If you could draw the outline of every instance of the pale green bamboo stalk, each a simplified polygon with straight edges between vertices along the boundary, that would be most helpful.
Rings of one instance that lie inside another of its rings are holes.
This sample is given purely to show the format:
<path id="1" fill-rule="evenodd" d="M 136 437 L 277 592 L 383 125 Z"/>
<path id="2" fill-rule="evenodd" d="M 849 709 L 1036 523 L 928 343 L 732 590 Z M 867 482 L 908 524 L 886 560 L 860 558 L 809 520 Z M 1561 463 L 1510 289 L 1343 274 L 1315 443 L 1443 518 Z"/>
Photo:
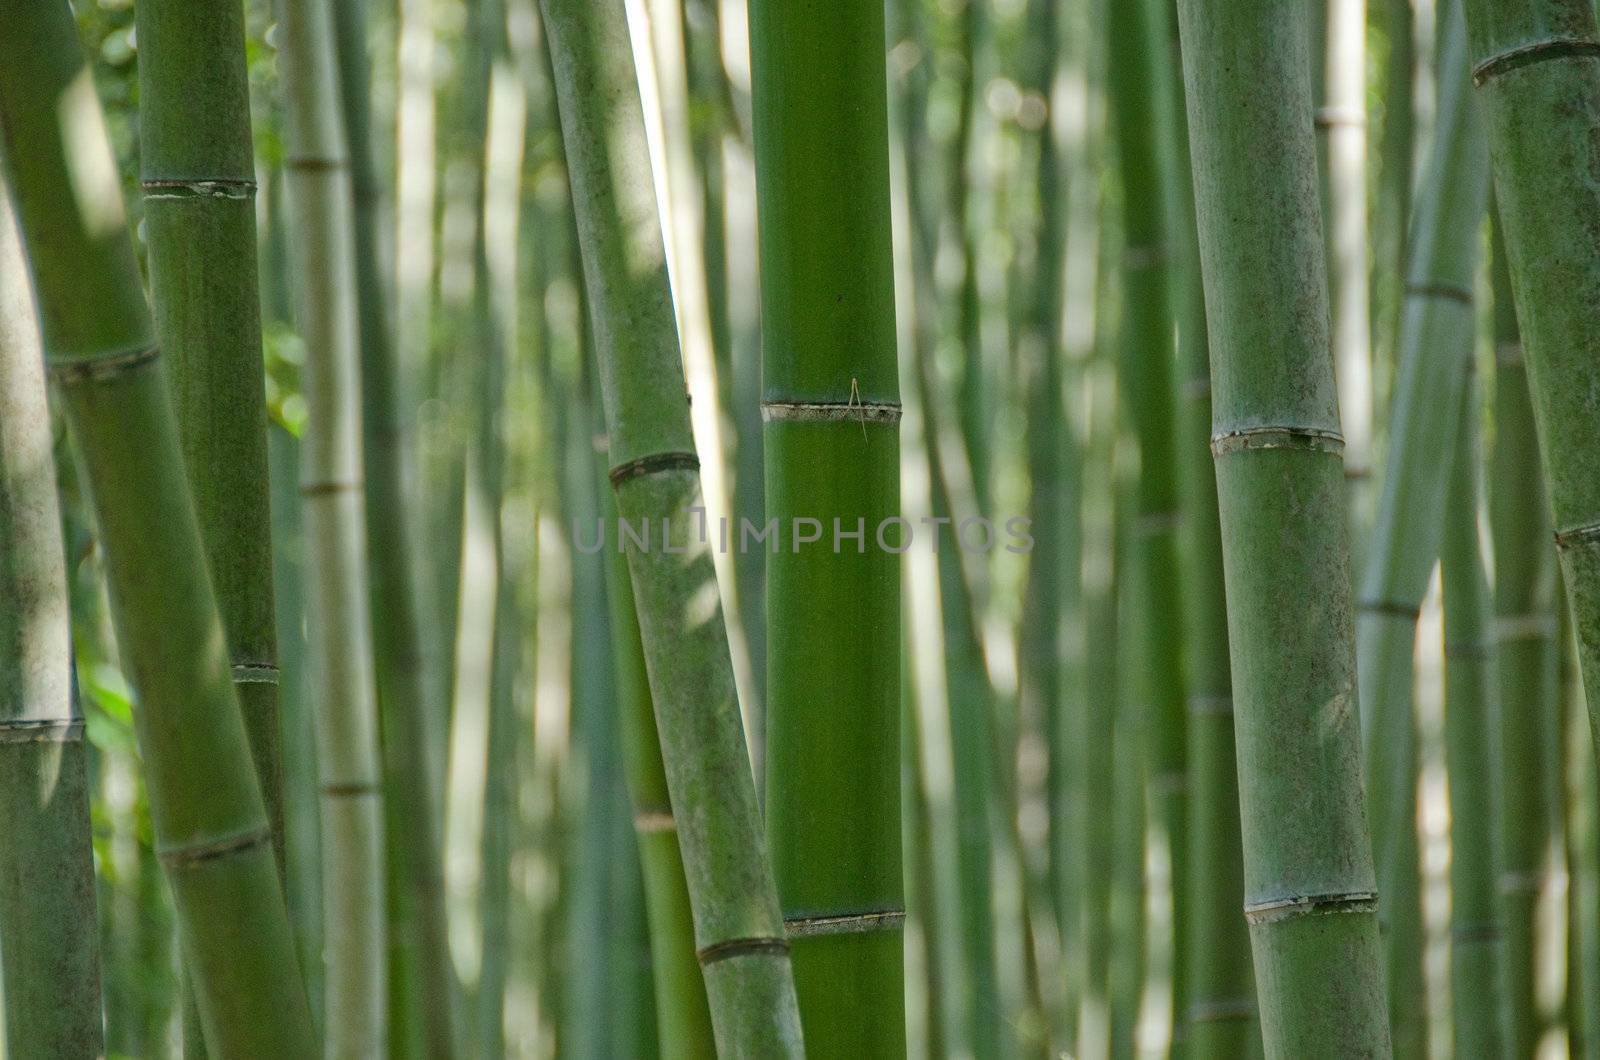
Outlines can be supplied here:
<path id="1" fill-rule="evenodd" d="M 1435 137 L 1415 206 L 1395 384 L 1387 432 L 1392 454 L 1385 469 L 1361 590 L 1358 631 L 1361 701 L 1366 740 L 1367 786 L 1387 952 L 1391 1027 L 1397 1056 L 1427 1055 L 1418 853 L 1416 828 L 1417 742 L 1413 700 L 1413 660 L 1418 615 L 1439 552 L 1450 463 L 1437 455 L 1453 451 L 1476 333 L 1473 293 L 1488 181 L 1486 148 L 1474 101 L 1469 94 L 1465 27 L 1458 3 L 1443 7 L 1438 61 L 1439 103 Z"/>
<path id="2" fill-rule="evenodd" d="M 1490 604 L 1479 544 L 1479 429 L 1481 414 L 1475 385 L 1464 387 L 1453 465 L 1444 507 L 1445 523 L 1441 545 L 1446 697 L 1446 746 L 1451 820 L 1451 990 L 1455 1049 L 1459 1056 L 1494 1057 L 1502 1054 L 1498 1001 L 1500 939 L 1495 832 L 1497 804 L 1492 753 L 1496 701 L 1492 693 Z"/>
<path id="3" fill-rule="evenodd" d="M 1269 1057 L 1383 1055 L 1389 1051 L 1372 863 L 1360 782 L 1348 544 L 1335 382 L 1328 345 L 1322 241 L 1318 220 L 1305 10 L 1301 4 L 1237 0 L 1213 4 L 1179 0 L 1180 24 L 1211 356 L 1213 427 L 1237 726 L 1246 896 L 1265 1050 Z"/>
<path id="4" fill-rule="evenodd" d="M 6 822 L 5 842 L 0 843 L 0 967 L 3 971 L 3 1052 L 15 1057 L 89 1057 L 103 1054 L 99 953 L 84 722 L 75 700 L 68 592 L 39 326 L 9 190 L 0 181 L 0 818 Z"/>
<path id="5" fill-rule="evenodd" d="M 798 1007 L 733 687 L 731 665 L 705 544 L 694 544 L 692 507 L 698 507 L 698 479 L 687 407 L 675 397 L 685 392 L 628 37 L 620 2 L 541 0 L 552 63 L 594 328 L 612 463 L 611 478 L 621 519 L 658 528 L 657 548 L 628 547 L 628 563 L 695 922 L 696 942 L 719 1051 L 727 1055 L 797 1055 L 802 1051 Z"/>
<path id="6" fill-rule="evenodd" d="M 123 666 L 140 703 L 135 718 L 146 772 L 155 843 L 169 882 L 208 1045 L 218 1056 L 310 1056 L 316 1049 L 270 842 L 271 826 L 255 772 L 184 470 L 176 426 L 124 215 L 104 122 L 67 5 L 6 0 L 0 12 L 0 134 L 35 280 L 46 354 L 58 380 L 93 496 Z"/>
<path id="7" fill-rule="evenodd" d="M 329 1057 L 382 1055 L 387 1048 L 387 973 L 382 782 L 370 624 L 360 406 L 360 341 L 349 150 L 341 114 L 332 7 L 326 0 L 284 0 L 280 57 L 286 113 L 286 148 L 292 244 L 299 297 L 299 325 L 307 350 L 302 384 L 307 406 L 307 427 L 302 443 L 301 492 L 306 532 L 308 661 L 317 731 L 324 856 L 325 960 L 325 1042 Z"/>

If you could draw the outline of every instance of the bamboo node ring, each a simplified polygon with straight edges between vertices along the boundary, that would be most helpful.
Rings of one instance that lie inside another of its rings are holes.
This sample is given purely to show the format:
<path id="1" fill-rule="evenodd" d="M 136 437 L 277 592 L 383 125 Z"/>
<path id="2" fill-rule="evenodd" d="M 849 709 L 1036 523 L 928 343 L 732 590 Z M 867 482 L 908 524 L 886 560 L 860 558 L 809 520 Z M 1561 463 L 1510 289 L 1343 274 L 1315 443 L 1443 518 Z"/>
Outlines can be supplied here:
<path id="1" fill-rule="evenodd" d="M 155 364 L 161 354 L 158 344 L 97 356 L 54 359 L 50 362 L 50 372 L 61 385 L 102 381 L 113 379 L 135 372 Z"/>
<path id="2" fill-rule="evenodd" d="M 1557 548 L 1564 551 L 1574 547 L 1593 544 L 1600 542 L 1600 522 L 1581 526 L 1556 532 L 1555 541 Z"/>
<path id="3" fill-rule="evenodd" d="M 84 734 L 84 721 L 80 718 L 63 719 L 15 719 L 0 721 L 0 744 L 39 743 L 60 743 L 81 742 Z"/>
<path id="4" fill-rule="evenodd" d="M 1470 307 L 1474 301 L 1473 292 L 1467 287 L 1446 282 L 1432 283 L 1406 283 L 1405 292 L 1408 297 L 1435 298 L 1453 301 Z"/>
<path id="5" fill-rule="evenodd" d="M 608 476 L 612 486 L 616 487 L 633 478 L 664 471 L 681 470 L 698 471 L 700 464 L 696 453 L 681 451 L 669 451 L 646 455 L 620 464 L 610 469 Z"/>
<path id="6" fill-rule="evenodd" d="M 852 398 L 844 402 L 808 402 L 762 401 L 763 422 L 834 422 L 856 420 L 862 423 L 899 423 L 902 407 L 898 402 L 868 402 L 859 399 L 859 392 L 853 389 Z"/>
<path id="7" fill-rule="evenodd" d="M 797 938 L 845 934 L 854 934 L 902 929 L 906 915 L 904 910 L 892 909 L 851 913 L 805 916 L 786 918 L 784 923 L 787 935 L 791 938 Z"/>
<path id="8" fill-rule="evenodd" d="M 698 962 L 703 966 L 738 957 L 755 955 L 786 956 L 790 950 L 787 940 L 782 938 L 757 936 L 731 939 L 707 945 L 696 952 Z"/>
<path id="9" fill-rule="evenodd" d="M 1472 70 L 1472 78 L 1475 85 L 1480 87 L 1493 78 L 1516 69 L 1544 61 L 1566 58 L 1600 57 L 1600 41 L 1581 37 L 1559 36 L 1517 45 L 1479 62 Z"/>
<path id="10" fill-rule="evenodd" d="M 1266 426 L 1225 431 L 1214 434 L 1210 444 L 1214 457 L 1259 450 L 1288 449 L 1342 455 L 1344 447 L 1343 437 L 1337 431 L 1320 428 L 1292 426 Z"/>
<path id="11" fill-rule="evenodd" d="M 257 185 L 254 180 L 242 179 L 149 179 L 140 182 L 146 200 L 157 199 L 179 200 L 190 199 L 200 199 L 250 200 L 256 195 Z"/>
<path id="12" fill-rule="evenodd" d="M 188 846 L 158 851 L 158 858 L 163 865 L 175 869 L 215 860 L 249 850 L 267 841 L 270 836 L 270 826 L 263 825 L 239 834 L 208 842 L 203 842 Z"/>
<path id="13" fill-rule="evenodd" d="M 1398 618 L 1414 621 L 1418 620 L 1421 610 L 1420 604 L 1381 599 L 1361 600 L 1357 609 L 1364 614 Z"/>
<path id="14" fill-rule="evenodd" d="M 1247 921 L 1254 925 L 1267 924 L 1309 916 L 1351 913 L 1365 914 L 1376 912 L 1377 894 L 1371 891 L 1353 891 L 1333 894 L 1296 896 L 1247 904 L 1244 909 Z"/>
<path id="15" fill-rule="evenodd" d="M 252 662 L 241 662 L 232 664 L 231 671 L 232 678 L 235 684 L 262 684 L 277 685 L 280 679 L 278 666 L 272 663 Z"/>

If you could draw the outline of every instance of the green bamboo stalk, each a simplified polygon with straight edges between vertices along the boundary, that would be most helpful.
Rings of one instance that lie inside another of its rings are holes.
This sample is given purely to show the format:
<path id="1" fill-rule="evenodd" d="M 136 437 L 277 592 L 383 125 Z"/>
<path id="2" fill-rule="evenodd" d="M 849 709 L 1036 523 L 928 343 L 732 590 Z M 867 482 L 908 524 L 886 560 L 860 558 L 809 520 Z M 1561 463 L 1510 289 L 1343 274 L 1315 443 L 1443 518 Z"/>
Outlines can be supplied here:
<path id="1" fill-rule="evenodd" d="M 1499 733 L 1498 771 L 1500 792 L 1499 861 L 1500 920 L 1504 936 L 1498 993 L 1507 1055 L 1532 1055 L 1541 1033 L 1536 990 L 1538 955 L 1537 901 L 1543 888 L 1553 818 L 1540 786 L 1529 779 L 1546 775 L 1554 767 L 1544 757 L 1556 707 L 1556 563 L 1549 542 L 1549 519 L 1527 374 L 1512 296 L 1509 265 L 1496 223 L 1493 253 L 1495 351 L 1494 438 L 1490 458 L 1489 520 L 1495 560 L 1494 600 Z"/>
<path id="2" fill-rule="evenodd" d="M 1180 23 L 1211 356 L 1216 462 L 1238 742 L 1246 896 L 1265 1050 L 1269 1057 L 1384 1055 L 1389 1049 L 1370 850 L 1360 782 L 1348 548 L 1335 386 L 1328 346 L 1322 243 L 1318 215 L 1304 6 L 1244 0 L 1215 5 L 1179 0 Z"/>
<path id="3" fill-rule="evenodd" d="M 84 724 L 73 689 L 69 603 L 39 326 L 10 195 L 0 183 L 0 602 L 0 780 L 0 814 L 7 823 L 6 842 L 0 845 L 0 966 L 3 970 L 4 1051 L 11 1056 L 89 1057 L 102 1055 L 100 963 Z"/>
<path id="4" fill-rule="evenodd" d="M 1590 0 L 1538 0 L 1529 4 L 1502 0 L 1472 0 L 1468 5 L 1475 79 L 1485 97 L 1498 203 L 1529 371 L 1528 375 L 1553 519 L 1592 723 L 1600 733 L 1600 529 L 1600 479 L 1593 472 L 1600 455 L 1600 422 L 1594 415 L 1590 397 L 1600 386 L 1600 246 L 1591 235 L 1600 224 L 1600 187 L 1592 180 L 1593 130 L 1600 117 L 1600 35 Z"/>
<path id="5" fill-rule="evenodd" d="M 122 662 L 140 705 L 136 714 L 156 843 L 168 879 L 208 1044 L 218 1056 L 310 1056 L 316 1048 L 270 842 L 271 826 L 255 772 L 184 471 L 174 417 L 124 215 L 103 120 L 67 5 L 8 1 L 0 6 L 0 133 L 37 287 L 46 354 L 56 375 L 94 497 Z"/>
<path id="6" fill-rule="evenodd" d="M 1159 60 L 1167 53 L 1167 6 L 1158 0 L 1110 4 L 1109 47 L 1111 109 L 1117 142 L 1123 206 L 1121 365 L 1119 389 L 1140 454 L 1130 542 L 1140 584 L 1139 665 L 1130 676 L 1147 716 L 1143 729 L 1149 756 L 1148 777 L 1159 822 L 1169 849 L 1172 885 L 1173 1010 L 1176 1036 L 1181 1040 L 1187 1001 L 1187 882 L 1184 836 L 1187 831 L 1186 699 L 1182 666 L 1182 604 L 1179 581 L 1179 480 L 1176 454 L 1171 219 L 1172 156 L 1172 91 L 1164 80 L 1172 66 Z"/>
<path id="7" fill-rule="evenodd" d="M 1418 616 L 1439 551 L 1450 465 L 1437 454 L 1453 451 L 1476 328 L 1472 297 L 1488 181 L 1486 148 L 1468 83 L 1465 27 L 1458 4 L 1442 9 L 1438 70 L 1439 104 L 1435 136 L 1416 203 L 1388 434 L 1392 455 L 1385 470 L 1361 591 L 1358 623 L 1361 705 L 1365 724 L 1367 783 L 1388 964 L 1391 1027 L 1397 1056 L 1424 1056 L 1427 1052 L 1418 853 L 1416 828 L 1417 741 L 1413 701 L 1413 659 Z"/>
<path id="8" fill-rule="evenodd" d="M 383 807 L 368 589 L 360 410 L 360 353 L 349 149 L 340 108 L 332 6 L 319 0 L 284 0 L 280 57 L 286 113 L 286 162 L 300 326 L 307 352 L 302 383 L 309 418 L 302 442 L 301 490 L 306 531 L 308 661 L 317 731 L 324 856 L 326 1039 L 329 1055 L 381 1055 L 387 1048 L 387 958 L 385 921 Z"/>
<path id="9" fill-rule="evenodd" d="M 779 893 L 794 942 L 795 972 L 812 1055 L 891 1056 L 904 1052 L 901 934 L 902 908 L 899 827 L 899 560 L 871 537 L 898 512 L 898 390 L 889 199 L 884 20 L 879 6 L 834 0 L 818 8 L 763 0 L 750 5 L 761 275 L 767 515 L 787 537 L 798 519 L 818 520 L 825 540 L 768 556 L 767 809 Z M 825 535 L 859 529 L 869 538 L 859 545 Z"/>
<path id="10" fill-rule="evenodd" d="M 1374 357 L 1391 367 L 1401 313 L 1415 167 L 1417 125 L 1415 112 L 1416 48 L 1413 0 L 1381 0 L 1381 19 L 1387 50 L 1381 73 L 1381 130 L 1377 153 L 1376 199 L 1373 210 L 1372 314 Z"/>
<path id="11" fill-rule="evenodd" d="M 433 782 L 440 772 L 436 717 L 443 712 L 434 695 L 421 633 L 410 506 L 406 487 L 413 435 L 400 408 L 402 387 L 395 347 L 386 270 L 379 252 L 385 193 L 375 165 L 370 120 L 370 74 L 366 51 L 367 4 L 362 0 L 338 0 L 333 4 L 341 99 L 351 170 L 362 395 L 362 452 L 366 491 L 366 535 L 370 565 L 370 608 L 379 712 L 382 719 L 383 776 L 388 883 L 387 904 L 392 1047 L 431 1057 L 448 1057 L 455 1049 L 455 985 L 449 953 L 444 909 L 440 795 Z"/>
<path id="12" fill-rule="evenodd" d="M 799 1055 L 801 1032 L 783 925 L 770 875 L 709 556 L 693 539 L 698 480 L 687 407 L 674 396 L 685 392 L 629 43 L 621 4 L 586 0 L 542 0 L 546 41 L 550 50 L 594 328 L 613 466 L 609 474 L 623 521 L 657 528 L 659 548 L 629 547 L 628 562 L 695 924 L 695 939 L 719 1051 L 727 1055 Z"/>
<path id="13" fill-rule="evenodd" d="M 1132 635 L 1119 638 L 1115 659 L 1120 671 L 1115 699 L 1111 797 L 1109 813 L 1113 835 L 1108 927 L 1111 937 L 1109 980 L 1111 1057 L 1129 1057 L 1137 1054 L 1137 1032 L 1147 968 L 1146 859 L 1150 811 L 1159 795 L 1151 781 L 1147 702 L 1140 670 L 1145 663 L 1149 601 L 1144 570 L 1132 563 L 1118 583 L 1119 628 Z M 1118 550 L 1125 555 L 1136 553 L 1139 536 L 1135 520 L 1139 488 L 1130 468 L 1117 474 Z"/>
<path id="14" fill-rule="evenodd" d="M 1597 831 L 1597 798 L 1595 756 L 1587 728 L 1583 724 L 1587 709 L 1579 682 L 1569 705 L 1568 772 L 1568 859 L 1572 875 L 1569 947 L 1569 983 L 1572 1018 L 1568 1028 L 1572 1039 L 1571 1055 L 1589 1060 L 1600 1058 L 1600 835 Z"/>
<path id="15" fill-rule="evenodd" d="M 1491 691 L 1489 599 L 1478 539 L 1479 409 L 1475 385 L 1464 387 L 1454 458 L 1445 504 L 1446 519 L 1441 546 L 1441 574 L 1443 591 L 1446 704 L 1445 732 L 1451 818 L 1451 990 L 1457 1055 L 1487 1057 L 1503 1055 L 1497 999 L 1500 938 L 1494 831 L 1496 805 L 1492 756 L 1495 701 Z"/>
<path id="16" fill-rule="evenodd" d="M 1234 714 L 1216 479 L 1208 448 L 1212 418 L 1206 315 L 1181 77 L 1171 79 L 1176 103 L 1173 125 L 1174 175 L 1170 185 L 1176 263 L 1174 299 L 1178 350 L 1178 467 L 1182 518 L 1180 528 L 1189 792 L 1187 829 L 1188 921 L 1187 1011 L 1174 1010 L 1174 1019 L 1186 1028 L 1187 1054 L 1197 1060 L 1230 1060 L 1260 1051 L 1260 1032 L 1255 1000 L 1248 925 L 1242 913 L 1243 877 Z M 1166 12 L 1176 52 L 1176 5 Z"/>

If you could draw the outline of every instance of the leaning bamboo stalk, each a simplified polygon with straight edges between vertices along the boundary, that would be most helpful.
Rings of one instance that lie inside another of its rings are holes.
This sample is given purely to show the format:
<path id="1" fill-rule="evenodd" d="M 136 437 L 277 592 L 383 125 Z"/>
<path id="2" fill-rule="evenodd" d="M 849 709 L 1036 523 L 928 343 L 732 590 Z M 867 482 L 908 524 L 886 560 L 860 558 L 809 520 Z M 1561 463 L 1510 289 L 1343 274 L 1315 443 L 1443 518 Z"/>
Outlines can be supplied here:
<path id="1" fill-rule="evenodd" d="M 1450 465 L 1437 454 L 1453 451 L 1476 331 L 1473 290 L 1488 182 L 1486 146 L 1467 82 L 1465 27 L 1458 4 L 1442 9 L 1437 131 L 1415 206 L 1395 385 L 1388 430 L 1393 453 L 1386 466 L 1362 584 L 1358 618 L 1358 658 L 1366 743 L 1367 784 L 1388 962 L 1391 1024 L 1397 1056 L 1422 1056 L 1427 1050 L 1416 813 L 1417 743 L 1413 699 L 1413 658 L 1418 616 L 1439 551 Z"/>
<path id="2" fill-rule="evenodd" d="M 1545 475 L 1592 724 L 1600 731 L 1600 477 L 1593 472 L 1600 459 L 1600 419 L 1594 415 L 1593 394 L 1600 390 L 1600 247 L 1593 234 L 1600 226 L 1600 184 L 1593 179 L 1596 149 L 1592 133 L 1600 119 L 1600 32 L 1590 0 L 1471 0 L 1468 5 L 1474 79 L 1486 102 L 1497 197 L 1514 288 Z"/>
<path id="3" fill-rule="evenodd" d="M 359 327 L 348 145 L 340 110 L 332 6 L 322 0 L 289 0 L 283 6 L 280 60 L 286 106 L 286 149 L 295 272 L 299 281 L 299 322 L 307 353 L 302 383 L 307 405 L 307 426 L 302 442 L 301 490 L 306 535 L 308 660 L 317 731 L 324 856 L 326 1039 L 329 1056 L 371 1055 L 385 1051 L 388 1031 L 382 786 L 368 593 L 360 403 Z"/>
<path id="4" fill-rule="evenodd" d="M 801 1051 L 799 1018 L 783 925 L 769 867 L 706 543 L 695 541 L 693 509 L 698 507 L 698 476 L 659 226 L 625 20 L 620 1 L 542 0 L 545 34 L 553 65 L 558 103 L 596 342 L 618 511 L 634 527 L 647 520 L 665 538 L 654 547 L 629 546 L 628 564 L 695 923 L 695 939 L 719 1051 L 727 1055 L 798 1055 Z"/>
<path id="5" fill-rule="evenodd" d="M 900 561 L 875 537 L 899 512 L 899 402 L 890 220 L 884 21 L 881 6 L 836 0 L 814 7 L 762 0 L 750 7 L 761 288 L 767 515 L 786 536 L 812 518 L 828 534 L 864 532 L 864 540 L 834 536 L 768 557 L 767 808 L 779 894 L 794 942 L 795 968 L 809 1049 L 816 1055 L 896 1055 L 904 1050 L 899 785 Z"/>
<path id="6" fill-rule="evenodd" d="M 407 487 L 412 435 L 401 409 L 402 382 L 393 329 L 386 270 L 380 252 L 384 190 L 374 161 L 370 125 L 370 74 L 366 51 L 367 4 L 362 0 L 336 0 L 334 7 L 341 104 L 348 144 L 353 200 L 355 270 L 360 334 L 362 455 L 366 492 L 366 535 L 370 565 L 370 606 L 378 708 L 382 722 L 383 781 L 389 884 L 387 897 L 391 1022 L 395 1034 L 437 1058 L 454 1053 L 455 986 L 446 937 L 441 838 L 437 725 L 429 720 L 441 712 L 428 670 L 421 632 L 413 530 Z"/>
<path id="7" fill-rule="evenodd" d="M 1250 921 L 1264 1044 L 1267 1056 L 1382 1055 L 1389 1050 L 1374 885 L 1361 788 L 1343 470 L 1334 374 L 1330 362 L 1303 5 L 1235 1 L 1216 5 L 1181 0 L 1179 10 L 1213 382 L 1215 453 L 1236 713 L 1247 914 Z"/>
<path id="8" fill-rule="evenodd" d="M 1488 591 L 1478 542 L 1479 410 L 1476 385 L 1463 390 L 1454 457 L 1444 509 L 1446 520 L 1441 547 L 1441 574 L 1443 591 L 1446 712 L 1445 730 L 1451 825 L 1451 990 L 1456 1052 L 1463 1056 L 1488 1057 L 1503 1055 L 1497 1000 L 1501 941 L 1495 867 L 1495 797 L 1492 755 L 1495 700 L 1493 696 Z"/>
<path id="9" fill-rule="evenodd" d="M 66 4 L 7 1 L 0 8 L 0 132 L 37 287 L 46 354 L 59 385 L 93 494 L 122 661 L 139 703 L 136 724 L 144 761 L 156 845 L 171 888 L 207 1043 L 218 1056 L 310 1056 L 316 1047 L 270 841 L 271 827 L 255 771 L 185 475 L 176 426 L 116 182 L 116 171 L 93 86 Z"/>
<path id="10" fill-rule="evenodd" d="M 6 187 L 0 183 L 0 818 L 6 822 L 5 842 L 0 843 L 0 966 L 4 971 L 4 1048 L 10 1056 L 88 1057 L 102 1055 L 99 946 L 84 727 L 73 690 L 69 603 L 40 335 L 20 239 Z"/>

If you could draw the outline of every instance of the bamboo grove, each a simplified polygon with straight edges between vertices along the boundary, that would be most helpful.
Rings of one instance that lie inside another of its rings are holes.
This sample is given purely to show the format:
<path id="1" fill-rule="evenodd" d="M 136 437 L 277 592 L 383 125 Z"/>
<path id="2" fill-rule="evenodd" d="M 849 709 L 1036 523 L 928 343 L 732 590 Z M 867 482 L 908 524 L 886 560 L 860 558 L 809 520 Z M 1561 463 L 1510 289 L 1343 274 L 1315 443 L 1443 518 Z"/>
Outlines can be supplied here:
<path id="1" fill-rule="evenodd" d="M 1600 29 L 1591 0 L 115 0 L 0 0 L 0 1056 L 15 1058 L 1109 1058 L 1600 1057 Z"/>

